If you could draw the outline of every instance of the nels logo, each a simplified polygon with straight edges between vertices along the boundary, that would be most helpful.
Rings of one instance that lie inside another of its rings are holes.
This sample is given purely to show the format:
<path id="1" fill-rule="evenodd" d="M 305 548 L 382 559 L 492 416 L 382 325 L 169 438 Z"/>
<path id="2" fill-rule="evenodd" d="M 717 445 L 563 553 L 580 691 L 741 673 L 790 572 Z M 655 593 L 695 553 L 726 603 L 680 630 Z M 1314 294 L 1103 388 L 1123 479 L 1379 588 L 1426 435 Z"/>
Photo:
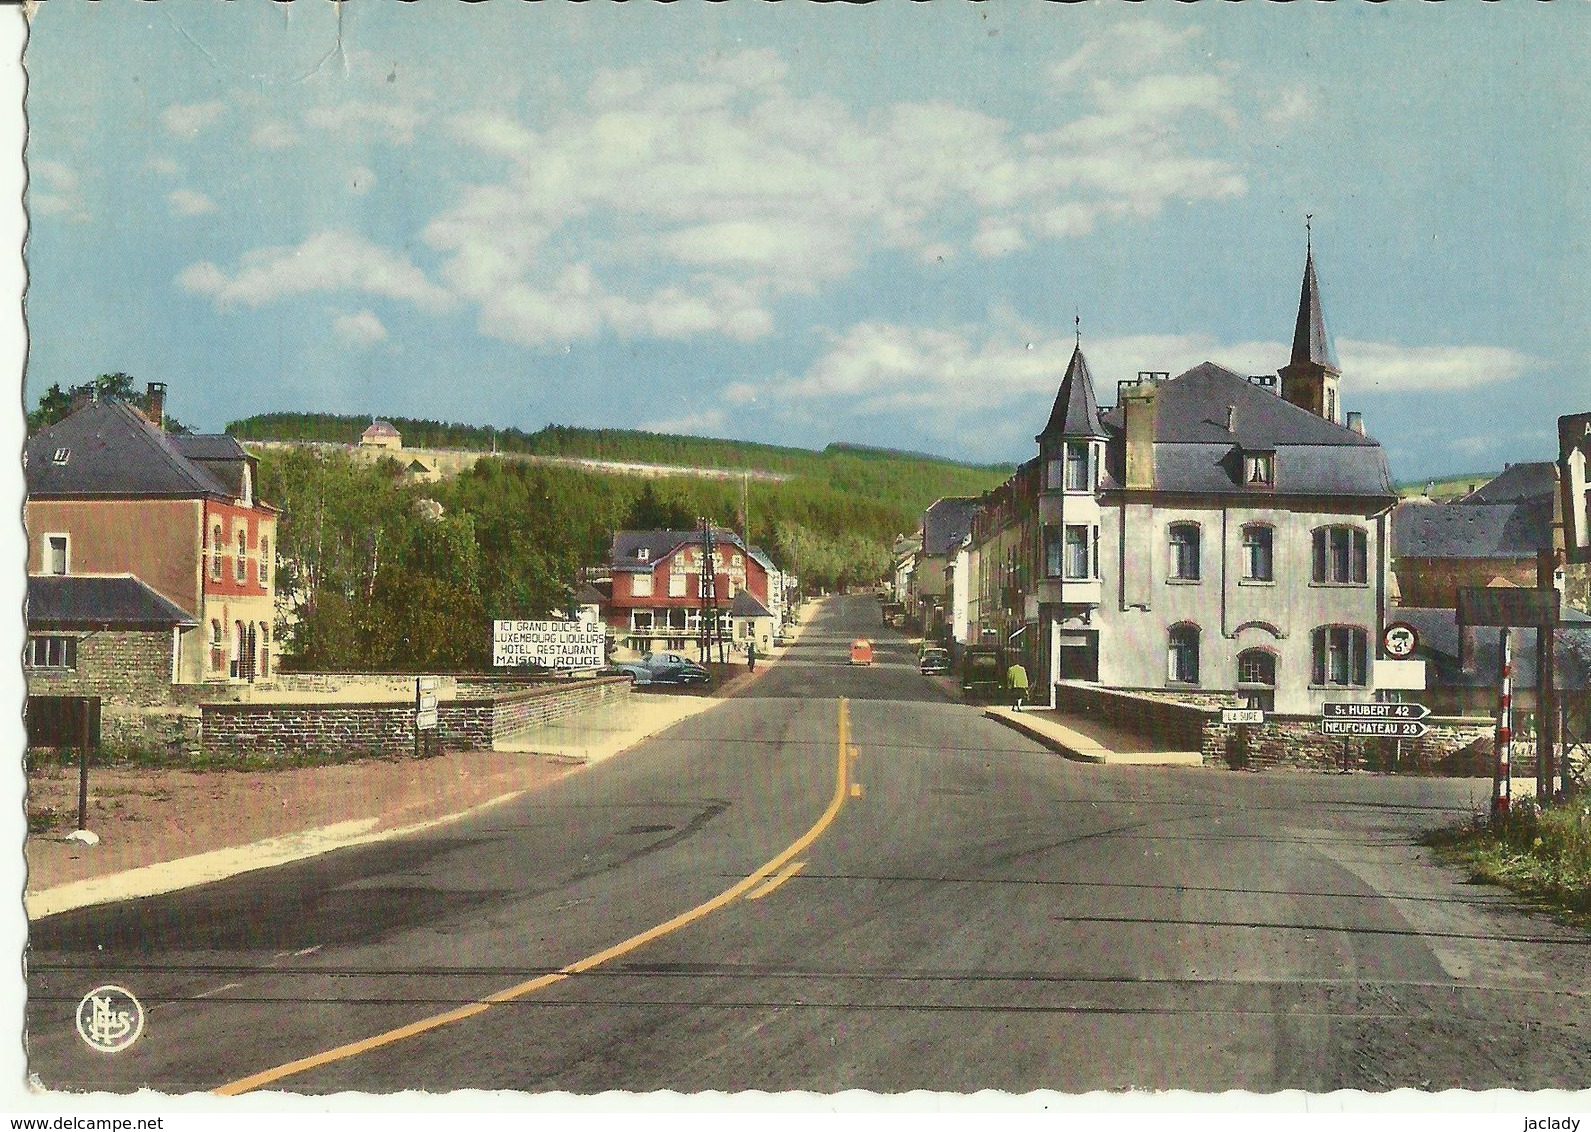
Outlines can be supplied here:
<path id="1" fill-rule="evenodd" d="M 143 1009 L 137 998 L 123 988 L 112 985 L 97 987 L 84 997 L 78 1006 L 76 1020 L 78 1032 L 84 1041 L 94 1049 L 108 1053 L 118 1052 L 133 1044 L 141 1034 L 144 1023 Z"/>

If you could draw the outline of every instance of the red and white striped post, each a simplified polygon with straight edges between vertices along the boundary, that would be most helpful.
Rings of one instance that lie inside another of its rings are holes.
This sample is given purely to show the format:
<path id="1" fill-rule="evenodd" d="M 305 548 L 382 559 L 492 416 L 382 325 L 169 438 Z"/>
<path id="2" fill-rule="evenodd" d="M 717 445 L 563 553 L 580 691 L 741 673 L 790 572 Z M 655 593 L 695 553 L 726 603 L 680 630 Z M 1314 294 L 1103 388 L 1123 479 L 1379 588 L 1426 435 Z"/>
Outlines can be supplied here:
<path id="1" fill-rule="evenodd" d="M 1500 659 L 1501 687 L 1495 747 L 1496 753 L 1492 814 L 1494 818 L 1506 816 L 1510 809 L 1511 793 L 1511 772 L 1510 763 L 1512 732 L 1512 713 L 1511 692 L 1512 680 L 1511 645 L 1509 629 L 1503 628 L 1500 632 Z"/>

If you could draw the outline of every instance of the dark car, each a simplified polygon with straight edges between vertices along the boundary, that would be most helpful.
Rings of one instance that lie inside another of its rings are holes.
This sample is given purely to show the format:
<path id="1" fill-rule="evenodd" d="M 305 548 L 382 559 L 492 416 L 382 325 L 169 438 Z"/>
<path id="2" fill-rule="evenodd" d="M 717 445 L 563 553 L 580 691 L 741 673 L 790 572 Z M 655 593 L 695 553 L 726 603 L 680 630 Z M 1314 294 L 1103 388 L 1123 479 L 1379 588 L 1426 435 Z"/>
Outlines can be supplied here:
<path id="1" fill-rule="evenodd" d="M 710 673 L 701 665 L 680 654 L 672 653 L 652 653 L 645 656 L 640 663 L 649 673 L 651 683 L 664 684 L 707 684 L 711 679 Z"/>
<path id="2" fill-rule="evenodd" d="M 925 648 L 920 655 L 918 662 L 919 671 L 925 674 L 942 674 L 948 672 L 951 666 L 950 656 L 947 650 L 938 648 Z"/>
<path id="3" fill-rule="evenodd" d="M 599 675 L 612 676 L 628 676 L 634 685 L 645 685 L 653 682 L 653 672 L 643 664 L 635 662 L 618 662 L 606 666 L 599 670 Z"/>
<path id="4" fill-rule="evenodd" d="M 978 647 L 967 649 L 963 657 L 961 686 L 964 697 L 968 702 L 999 702 L 1004 684 L 1001 652 L 996 649 Z"/>

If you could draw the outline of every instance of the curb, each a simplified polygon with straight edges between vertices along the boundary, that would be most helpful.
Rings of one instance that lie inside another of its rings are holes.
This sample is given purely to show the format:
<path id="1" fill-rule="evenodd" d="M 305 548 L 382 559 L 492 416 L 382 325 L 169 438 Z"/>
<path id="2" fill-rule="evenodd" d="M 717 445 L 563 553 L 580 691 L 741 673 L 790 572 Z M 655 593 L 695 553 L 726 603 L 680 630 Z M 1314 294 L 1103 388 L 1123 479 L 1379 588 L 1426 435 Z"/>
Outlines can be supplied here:
<path id="1" fill-rule="evenodd" d="M 1022 734 L 1050 750 L 1070 760 L 1094 764 L 1106 764 L 1109 760 L 1108 754 L 1101 748 L 1086 752 L 1070 747 L 1054 736 L 1017 718 L 1012 714 L 990 708 L 983 710 L 984 717 L 993 720 Z"/>

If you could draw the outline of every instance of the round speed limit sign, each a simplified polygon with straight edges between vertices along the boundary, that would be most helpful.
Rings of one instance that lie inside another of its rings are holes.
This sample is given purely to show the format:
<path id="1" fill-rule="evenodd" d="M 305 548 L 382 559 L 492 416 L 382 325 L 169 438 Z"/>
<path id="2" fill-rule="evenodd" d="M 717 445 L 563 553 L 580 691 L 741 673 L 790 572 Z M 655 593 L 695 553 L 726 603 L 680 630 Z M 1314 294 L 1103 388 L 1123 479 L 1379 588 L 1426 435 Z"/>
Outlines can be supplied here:
<path id="1" fill-rule="evenodd" d="M 1418 634 L 1414 627 L 1404 622 L 1396 622 L 1387 626 L 1383 634 L 1382 643 L 1386 655 L 1393 660 L 1407 659 L 1414 653 L 1419 641 Z"/>

